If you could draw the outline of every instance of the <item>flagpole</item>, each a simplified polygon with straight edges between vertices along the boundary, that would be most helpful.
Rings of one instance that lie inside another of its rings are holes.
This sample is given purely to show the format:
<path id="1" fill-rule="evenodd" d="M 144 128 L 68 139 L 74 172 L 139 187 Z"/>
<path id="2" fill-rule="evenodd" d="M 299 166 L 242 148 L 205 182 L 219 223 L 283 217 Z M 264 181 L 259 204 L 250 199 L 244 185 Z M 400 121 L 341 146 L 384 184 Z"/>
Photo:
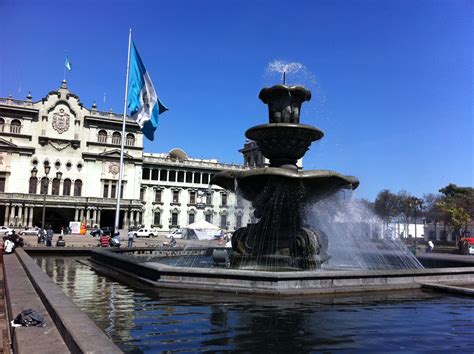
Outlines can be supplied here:
<path id="1" fill-rule="evenodd" d="M 131 43 L 132 29 L 130 29 L 129 32 L 128 53 L 127 60 L 126 81 L 125 90 L 124 104 L 123 113 L 122 132 L 121 139 L 120 160 L 119 171 L 119 178 L 117 192 L 117 197 L 115 218 L 114 229 L 115 233 L 119 228 L 120 206 L 120 200 L 122 188 L 122 183 L 124 164 L 123 165 L 124 155 L 124 146 L 126 118 L 127 103 L 128 89 L 129 67 L 130 63 L 130 53 Z"/>
<path id="2" fill-rule="evenodd" d="M 64 64 L 64 74 L 63 81 L 66 81 L 66 64 Z M 67 50 L 65 51 L 66 59 L 67 61 Z"/>

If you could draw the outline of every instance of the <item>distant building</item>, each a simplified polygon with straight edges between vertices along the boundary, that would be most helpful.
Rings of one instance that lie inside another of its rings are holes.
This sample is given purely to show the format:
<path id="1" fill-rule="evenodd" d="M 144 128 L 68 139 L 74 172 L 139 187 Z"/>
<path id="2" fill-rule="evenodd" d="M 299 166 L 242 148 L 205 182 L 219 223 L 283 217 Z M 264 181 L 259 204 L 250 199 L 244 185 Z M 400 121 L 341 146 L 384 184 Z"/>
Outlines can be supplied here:
<path id="1" fill-rule="evenodd" d="M 64 80 L 59 89 L 51 92 L 38 102 L 33 102 L 30 93 L 26 100 L 0 99 L 0 224 L 16 227 L 41 226 L 43 208 L 45 204 L 45 225 L 51 224 L 56 231 L 74 221 L 82 221 L 89 227 L 96 225 L 112 227 L 114 223 L 118 185 L 120 146 L 122 137 L 122 115 L 98 111 L 95 104 L 89 109 L 83 106 L 78 96 L 70 92 Z M 190 159 L 184 151 L 175 148 L 166 154 L 143 153 L 143 136 L 137 124 L 127 117 L 125 133 L 124 164 L 120 218 L 120 228 L 143 225 L 156 227 L 166 233 L 173 228 L 181 227 L 202 218 L 225 229 L 232 229 L 247 225 L 250 219 L 250 209 L 232 193 L 228 192 L 217 186 L 207 186 L 213 174 L 227 169 L 242 170 L 242 166 L 220 163 L 215 160 Z"/>

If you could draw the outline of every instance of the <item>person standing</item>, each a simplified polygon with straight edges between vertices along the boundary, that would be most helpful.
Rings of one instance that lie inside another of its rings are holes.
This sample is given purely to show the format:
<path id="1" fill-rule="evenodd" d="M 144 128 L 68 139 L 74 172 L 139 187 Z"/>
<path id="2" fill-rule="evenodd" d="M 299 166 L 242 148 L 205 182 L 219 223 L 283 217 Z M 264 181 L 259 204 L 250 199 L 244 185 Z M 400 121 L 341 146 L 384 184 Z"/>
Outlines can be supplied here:
<path id="1" fill-rule="evenodd" d="M 131 230 L 129 230 L 128 235 L 128 247 L 133 247 L 134 237 L 134 232 Z"/>
<path id="2" fill-rule="evenodd" d="M 431 253 L 432 253 L 432 252 L 434 248 L 434 244 L 432 240 L 429 240 L 428 243 L 428 252 Z"/>
<path id="3" fill-rule="evenodd" d="M 53 230 L 51 225 L 50 224 L 46 232 L 46 246 L 50 247 L 52 246 L 52 242 L 54 234 Z"/>

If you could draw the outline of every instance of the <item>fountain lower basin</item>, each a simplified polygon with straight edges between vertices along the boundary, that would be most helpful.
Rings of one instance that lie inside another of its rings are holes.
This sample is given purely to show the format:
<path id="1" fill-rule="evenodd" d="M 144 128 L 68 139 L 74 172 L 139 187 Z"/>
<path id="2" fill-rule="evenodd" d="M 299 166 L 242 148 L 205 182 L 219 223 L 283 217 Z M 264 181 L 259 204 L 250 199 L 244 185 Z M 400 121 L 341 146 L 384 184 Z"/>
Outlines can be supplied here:
<path id="1" fill-rule="evenodd" d="M 397 289 L 420 288 L 423 283 L 436 283 L 449 281 L 456 282 L 474 282 L 474 267 L 453 268 L 391 270 L 369 271 L 365 270 L 337 271 L 293 271 L 271 272 L 252 270 L 220 269 L 216 268 L 197 268 L 175 267 L 159 263 L 143 263 L 124 254 L 99 249 L 92 252 L 91 261 L 97 269 L 107 274 L 127 281 L 158 288 L 180 289 L 194 291 L 238 293 L 285 296 L 376 291 L 387 291 Z"/>

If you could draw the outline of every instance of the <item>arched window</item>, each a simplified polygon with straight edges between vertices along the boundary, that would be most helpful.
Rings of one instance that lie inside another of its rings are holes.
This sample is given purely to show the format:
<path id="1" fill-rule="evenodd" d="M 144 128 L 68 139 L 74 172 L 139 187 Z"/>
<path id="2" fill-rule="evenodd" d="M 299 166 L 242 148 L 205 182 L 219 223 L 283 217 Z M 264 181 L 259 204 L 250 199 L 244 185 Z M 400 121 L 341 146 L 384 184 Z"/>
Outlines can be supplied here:
<path id="1" fill-rule="evenodd" d="M 49 181 L 47 177 L 43 177 L 41 180 L 41 184 L 40 193 L 43 194 L 47 194 L 48 189 Z"/>
<path id="2" fill-rule="evenodd" d="M 74 184 L 74 196 L 81 196 L 82 186 L 82 181 L 80 180 L 76 180 Z"/>
<path id="3" fill-rule="evenodd" d="M 30 177 L 29 184 L 29 193 L 32 194 L 36 194 L 37 192 L 37 186 L 38 178 L 36 177 Z"/>
<path id="4" fill-rule="evenodd" d="M 20 121 L 15 119 L 16 120 L 12 120 L 10 124 L 10 132 L 13 133 L 20 133 L 21 131 L 21 123 Z"/>
<path id="5" fill-rule="evenodd" d="M 5 120 L 2 118 L 0 118 L 0 132 L 4 132 Z"/>
<path id="6" fill-rule="evenodd" d="M 60 184 L 60 180 L 58 178 L 54 178 L 52 182 L 52 189 L 51 194 L 54 195 L 59 195 Z"/>
<path id="7" fill-rule="evenodd" d="M 121 134 L 118 132 L 114 132 L 112 135 L 112 144 L 120 145 L 121 143 Z"/>
<path id="8" fill-rule="evenodd" d="M 129 146 L 134 146 L 135 144 L 135 138 L 133 134 L 129 133 L 128 135 L 127 133 L 126 140 L 126 145 Z"/>
<path id="9" fill-rule="evenodd" d="M 107 132 L 104 130 L 100 130 L 98 133 L 98 142 L 102 143 L 106 143 L 107 141 Z"/>
<path id="10" fill-rule="evenodd" d="M 68 196 L 70 196 L 71 188 L 71 180 L 69 179 L 65 179 L 63 185 L 63 195 Z"/>

